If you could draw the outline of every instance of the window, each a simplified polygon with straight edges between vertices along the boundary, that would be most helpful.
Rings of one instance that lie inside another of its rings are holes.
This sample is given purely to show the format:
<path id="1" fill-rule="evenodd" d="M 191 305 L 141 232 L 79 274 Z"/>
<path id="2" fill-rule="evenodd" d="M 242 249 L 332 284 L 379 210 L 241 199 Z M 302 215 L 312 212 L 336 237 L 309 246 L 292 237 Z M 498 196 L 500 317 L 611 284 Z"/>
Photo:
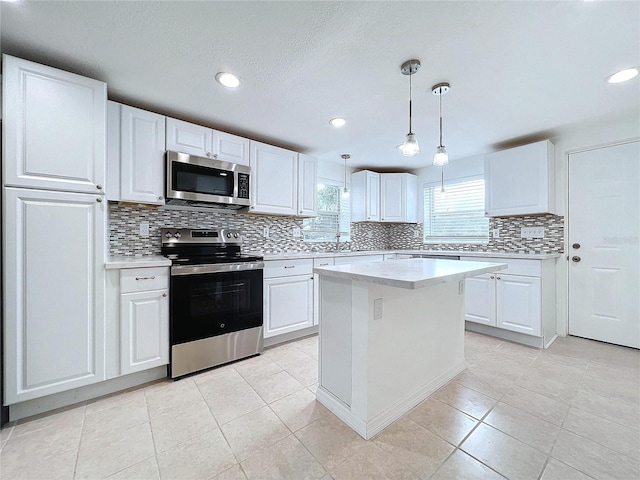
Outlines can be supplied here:
<path id="1" fill-rule="evenodd" d="M 429 185 L 424 188 L 424 243 L 474 243 L 487 242 L 489 238 L 489 221 L 484 215 L 484 178 L 477 178 L 454 183 L 445 184 L 445 195 L 440 195 L 441 185 Z"/>
<path id="2" fill-rule="evenodd" d="M 333 185 L 321 182 L 318 186 L 317 198 L 318 204 L 318 213 L 317 217 L 303 220 L 303 232 L 305 241 L 326 242 L 335 242 L 338 234 L 341 242 L 349 241 L 350 225 L 350 208 L 349 197 L 342 197 L 342 186 Z"/>

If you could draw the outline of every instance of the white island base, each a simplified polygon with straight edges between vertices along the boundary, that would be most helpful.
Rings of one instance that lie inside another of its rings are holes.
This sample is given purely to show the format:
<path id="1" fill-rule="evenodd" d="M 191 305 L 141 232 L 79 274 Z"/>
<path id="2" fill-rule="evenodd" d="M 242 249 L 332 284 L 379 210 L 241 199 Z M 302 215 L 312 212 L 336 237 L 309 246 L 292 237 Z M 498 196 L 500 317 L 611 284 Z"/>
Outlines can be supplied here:
<path id="1" fill-rule="evenodd" d="M 364 438 L 370 439 L 408 412 L 465 369 L 464 344 L 464 277 L 501 269 L 507 265 L 439 260 L 412 259 L 314 269 L 320 279 L 319 378 L 317 400 Z"/>

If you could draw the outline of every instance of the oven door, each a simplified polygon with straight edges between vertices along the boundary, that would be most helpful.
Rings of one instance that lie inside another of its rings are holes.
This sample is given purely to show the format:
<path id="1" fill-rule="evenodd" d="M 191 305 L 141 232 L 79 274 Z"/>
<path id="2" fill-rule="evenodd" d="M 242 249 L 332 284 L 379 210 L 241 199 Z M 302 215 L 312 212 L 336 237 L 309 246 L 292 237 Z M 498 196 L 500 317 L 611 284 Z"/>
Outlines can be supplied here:
<path id="1" fill-rule="evenodd" d="M 175 345 L 255 327 L 260 327 L 263 323 L 263 269 L 246 270 L 171 276 L 171 336 L 171 345 Z"/>

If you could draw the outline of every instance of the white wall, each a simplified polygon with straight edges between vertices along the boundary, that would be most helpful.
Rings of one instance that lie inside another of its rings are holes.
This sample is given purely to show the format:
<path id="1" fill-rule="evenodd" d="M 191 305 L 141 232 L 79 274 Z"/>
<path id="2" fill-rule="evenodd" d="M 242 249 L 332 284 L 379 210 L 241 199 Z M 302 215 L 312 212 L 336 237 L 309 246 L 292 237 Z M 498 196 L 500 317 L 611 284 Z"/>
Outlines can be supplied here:
<path id="1" fill-rule="evenodd" d="M 323 161 L 319 160 L 318 163 L 318 179 L 328 179 L 337 182 L 341 184 L 344 182 L 344 164 L 340 163 Z M 347 183 L 350 183 L 350 176 L 353 170 L 347 166 Z"/>

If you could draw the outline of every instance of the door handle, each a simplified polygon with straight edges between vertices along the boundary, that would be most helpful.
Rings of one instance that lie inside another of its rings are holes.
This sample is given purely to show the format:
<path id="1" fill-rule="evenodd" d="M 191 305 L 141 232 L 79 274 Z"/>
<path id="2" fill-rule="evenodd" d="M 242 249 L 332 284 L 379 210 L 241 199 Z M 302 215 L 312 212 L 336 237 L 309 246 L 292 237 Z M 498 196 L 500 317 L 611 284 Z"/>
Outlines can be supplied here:
<path id="1" fill-rule="evenodd" d="M 572 248 L 574 249 L 578 249 L 582 246 L 578 243 L 574 243 L 573 245 L 572 243 Z"/>
<path id="2" fill-rule="evenodd" d="M 570 259 L 574 262 L 576 262 L 576 263 L 581 261 L 581 257 L 579 256 L 574 256 Z"/>

